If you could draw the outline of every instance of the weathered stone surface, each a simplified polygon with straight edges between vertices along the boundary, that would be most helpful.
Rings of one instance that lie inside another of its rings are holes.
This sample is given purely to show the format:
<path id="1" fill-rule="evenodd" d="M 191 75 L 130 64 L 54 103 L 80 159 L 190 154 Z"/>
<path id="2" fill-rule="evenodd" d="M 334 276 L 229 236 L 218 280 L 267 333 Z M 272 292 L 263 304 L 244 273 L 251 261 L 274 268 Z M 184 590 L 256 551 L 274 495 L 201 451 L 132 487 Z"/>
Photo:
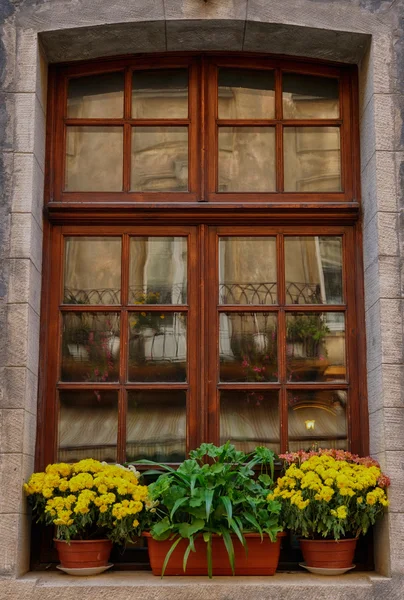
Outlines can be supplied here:
<path id="1" fill-rule="evenodd" d="M 21 513 L 23 508 L 22 469 L 23 454 L 0 454 L 0 514 Z"/>
<path id="2" fill-rule="evenodd" d="M 377 32 L 372 37 L 368 53 L 367 51 L 360 62 L 359 73 L 359 90 L 360 114 L 362 115 L 371 97 L 375 93 L 390 93 L 394 91 L 393 64 L 393 49 L 392 36 L 388 33 Z"/>
<path id="3" fill-rule="evenodd" d="M 9 264 L 9 286 L 8 297 L 9 303 L 28 303 L 39 315 L 40 309 L 41 276 L 39 272 L 32 262 L 28 259 L 10 259 Z"/>
<path id="4" fill-rule="evenodd" d="M 1 408 L 20 409 L 24 409 L 36 415 L 37 402 L 37 375 L 33 374 L 27 367 L 6 367 L 3 372 L 2 385 L 3 383 L 3 392 L 1 395 Z"/>
<path id="5" fill-rule="evenodd" d="M 13 184 L 12 207 L 12 212 L 32 213 L 42 229 L 42 220 L 44 184 L 44 174 L 38 161 L 33 153 L 23 154 L 16 153 L 14 156 L 14 179 Z"/>
<path id="6" fill-rule="evenodd" d="M 10 258 L 14 258 L 18 259 L 23 258 L 31 259 L 38 271 L 41 272 L 42 252 L 42 232 L 39 225 L 33 216 L 29 213 L 13 213 L 11 221 L 11 239 Z"/>
<path id="7" fill-rule="evenodd" d="M 181 21 L 167 21 L 166 25 L 167 39 L 167 50 L 172 51 L 190 50 L 191 51 L 213 51 L 217 50 L 234 51 L 241 51 L 243 47 L 244 29 L 244 22 L 235 20 L 231 21 L 207 20 L 202 28 L 199 20 L 192 21 L 186 20 Z"/>
<path id="8" fill-rule="evenodd" d="M 374 216 L 377 211 L 388 212 L 393 212 L 397 211 L 396 163 L 396 157 L 394 153 L 384 151 L 378 151 L 373 153 L 362 174 L 362 196 L 364 215 L 364 223 L 367 224 Z"/>
<path id="9" fill-rule="evenodd" d="M 389 513 L 402 512 L 403 502 L 404 504 L 404 457 L 402 451 L 398 450 L 390 450 L 375 456 L 375 457 L 379 462 L 384 473 L 385 473 L 391 478 L 391 484 L 388 490 L 388 496 L 390 504 L 389 509 Z"/>
<path id="10" fill-rule="evenodd" d="M 398 408 L 402 409 L 404 406 L 403 392 L 404 388 L 403 382 L 404 372 L 402 365 L 381 364 L 375 369 L 368 373 L 368 401 L 369 413 L 372 413 L 384 407 L 393 408 Z"/>
<path id="11" fill-rule="evenodd" d="M 385 414 L 384 409 L 380 409 L 375 412 L 369 415 L 369 426 L 370 448 L 370 453 L 373 457 L 373 455 L 379 455 L 386 450 L 385 427 Z"/>
<path id="12" fill-rule="evenodd" d="M 318 58 L 329 60 L 356 63 L 365 52 L 370 39 L 367 35 L 313 28 L 313 22 L 307 24 L 304 28 L 297 25 L 256 22 L 247 19 L 246 25 L 243 50 L 253 52 L 264 52 Z"/>
<path id="13" fill-rule="evenodd" d="M 185 19 L 218 19 L 245 20 L 247 13 L 247 0 L 210 0 L 206 2 L 202 0 L 164 0 L 164 12 L 166 20 Z"/>
<path id="14" fill-rule="evenodd" d="M 19 519 L 17 515 L 13 514 L 0 514 L 0 538 L 2 542 L 0 545 L 0 575 L 15 575 L 17 570 L 17 556 L 18 534 L 18 525 Z M 0 599 L 1 597 L 1 584 L 0 586 Z"/>
<path id="15" fill-rule="evenodd" d="M 390 542 L 391 553 L 390 557 L 391 565 L 391 572 L 393 576 L 395 574 L 404 575 L 404 513 L 391 513 L 389 516 Z"/>
<path id="16" fill-rule="evenodd" d="M 21 409 L 0 409 L 0 453 L 23 453 L 24 424 L 24 411 Z"/>
<path id="17" fill-rule="evenodd" d="M 39 37 L 43 45 L 49 62 L 70 61 L 95 58 L 101 56 L 113 56 L 119 54 L 149 52 L 164 52 L 166 48 L 165 26 L 164 21 L 157 22 L 129 23 L 124 23 L 117 25 L 106 26 L 80 27 L 71 29 L 42 32 Z"/>
<path id="18" fill-rule="evenodd" d="M 382 362 L 393 364 L 402 364 L 403 359 L 402 338 L 403 340 L 402 323 L 402 300 L 380 299 L 380 306 L 381 332 L 382 356 Z"/>

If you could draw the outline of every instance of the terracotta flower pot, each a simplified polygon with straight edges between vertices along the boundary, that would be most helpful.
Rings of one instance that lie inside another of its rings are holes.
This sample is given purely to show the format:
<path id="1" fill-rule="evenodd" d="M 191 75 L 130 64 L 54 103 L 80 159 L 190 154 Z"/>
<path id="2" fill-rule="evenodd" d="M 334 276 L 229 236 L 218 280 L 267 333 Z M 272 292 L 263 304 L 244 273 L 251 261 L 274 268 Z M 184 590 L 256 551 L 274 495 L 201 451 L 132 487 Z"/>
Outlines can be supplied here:
<path id="1" fill-rule="evenodd" d="M 101 567 L 107 565 L 112 548 L 112 543 L 109 539 L 91 540 L 81 540 L 71 541 L 70 544 L 64 541 L 54 539 L 54 542 L 57 549 L 61 566 L 65 568 L 84 568 Z"/>
<path id="2" fill-rule="evenodd" d="M 278 534 L 277 539 L 273 544 L 267 535 L 262 540 L 258 533 L 245 534 L 248 550 L 247 556 L 243 546 L 236 536 L 232 536 L 235 556 L 235 575 L 274 575 L 279 559 L 281 538 L 287 534 L 282 533 Z M 188 539 L 181 540 L 169 559 L 164 575 L 207 575 L 206 544 L 201 536 L 195 540 L 196 553 L 190 551 L 185 574 L 183 570 L 183 557 L 188 544 Z M 173 540 L 155 541 L 148 532 L 144 534 L 148 541 L 149 556 L 153 574 L 161 575 L 163 565 L 166 555 L 172 544 Z M 232 575 L 227 552 L 222 537 L 214 535 L 212 539 L 212 569 L 213 575 Z"/>
<path id="3" fill-rule="evenodd" d="M 311 567 L 330 568 L 347 568 L 352 566 L 357 540 L 357 538 L 336 541 L 334 540 L 315 540 L 301 539 L 299 540 L 304 559 L 307 565 Z"/>

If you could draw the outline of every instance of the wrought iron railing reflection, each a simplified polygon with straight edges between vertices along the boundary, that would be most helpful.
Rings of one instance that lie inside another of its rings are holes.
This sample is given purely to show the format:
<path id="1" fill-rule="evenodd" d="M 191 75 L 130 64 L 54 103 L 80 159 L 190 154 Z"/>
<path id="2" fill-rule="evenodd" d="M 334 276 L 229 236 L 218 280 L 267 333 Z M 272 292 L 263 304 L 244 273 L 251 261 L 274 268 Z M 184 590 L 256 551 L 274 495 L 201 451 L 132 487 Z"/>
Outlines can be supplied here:
<path id="1" fill-rule="evenodd" d="M 267 304 L 272 305 L 277 303 L 277 282 L 250 282 L 248 283 L 224 283 L 219 285 L 219 298 L 221 304 Z M 129 302 L 135 304 L 186 304 L 186 286 L 182 283 L 167 286 L 160 286 L 153 288 L 146 288 L 139 286 L 129 286 Z M 94 289 L 82 289 L 64 288 L 64 303 L 71 304 L 118 305 L 121 300 L 121 293 L 119 289 L 108 288 Z M 299 282 L 286 282 L 286 300 L 288 304 L 322 304 L 322 299 L 320 285 L 315 283 Z"/>

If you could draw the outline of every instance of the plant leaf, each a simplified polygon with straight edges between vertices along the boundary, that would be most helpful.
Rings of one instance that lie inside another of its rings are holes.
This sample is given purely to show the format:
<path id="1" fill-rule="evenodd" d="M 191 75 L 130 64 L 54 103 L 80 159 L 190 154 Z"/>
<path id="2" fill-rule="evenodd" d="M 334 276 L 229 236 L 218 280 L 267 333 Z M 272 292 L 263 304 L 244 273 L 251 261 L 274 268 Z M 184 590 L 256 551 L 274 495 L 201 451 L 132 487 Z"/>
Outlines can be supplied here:
<path id="1" fill-rule="evenodd" d="M 191 549 L 194 553 L 195 552 L 195 548 L 194 543 L 193 536 L 190 536 L 189 544 L 188 545 L 185 551 L 183 559 L 183 570 L 185 574 L 188 559 Z"/>
<path id="2" fill-rule="evenodd" d="M 205 497 L 206 515 L 206 519 L 209 520 L 210 513 L 214 494 L 214 490 L 212 489 L 208 489 L 207 488 Z"/>
<path id="3" fill-rule="evenodd" d="M 168 562 L 171 556 L 178 544 L 181 540 L 183 538 L 179 537 L 174 541 L 174 542 L 167 553 L 163 564 L 161 578 L 163 578 Z"/>
<path id="4" fill-rule="evenodd" d="M 172 520 L 175 513 L 178 508 L 188 500 L 188 498 L 186 497 L 181 498 L 177 499 L 171 511 L 170 515 L 170 519 Z"/>
<path id="5" fill-rule="evenodd" d="M 223 538 L 224 543 L 226 548 L 229 560 L 233 575 L 234 575 L 235 571 L 235 563 L 234 548 L 230 533 L 229 532 L 226 528 L 222 527 L 221 526 L 221 531 Z"/>
<path id="6" fill-rule="evenodd" d="M 184 538 L 190 538 L 194 534 L 204 528 L 206 522 L 202 519 L 195 519 L 190 523 L 181 523 L 178 528 L 179 534 Z"/>
<path id="7" fill-rule="evenodd" d="M 232 518 L 232 504 L 228 496 L 223 496 L 220 498 L 225 508 L 229 523 Z"/>

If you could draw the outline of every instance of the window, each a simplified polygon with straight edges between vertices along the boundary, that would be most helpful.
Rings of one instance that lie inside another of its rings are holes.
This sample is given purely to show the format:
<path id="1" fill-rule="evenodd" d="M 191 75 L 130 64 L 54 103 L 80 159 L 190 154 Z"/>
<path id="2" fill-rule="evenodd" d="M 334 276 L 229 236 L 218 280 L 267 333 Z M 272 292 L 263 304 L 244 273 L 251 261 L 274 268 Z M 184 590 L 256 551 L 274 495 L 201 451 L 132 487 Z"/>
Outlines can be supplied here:
<path id="1" fill-rule="evenodd" d="M 43 316 L 43 402 L 38 451 L 39 462 L 74 461 L 89 455 L 107 461 L 135 460 L 144 457 L 175 464 L 202 441 L 224 442 L 229 439 L 245 451 L 263 443 L 278 452 L 317 445 L 366 451 L 363 327 L 357 161 L 355 78 L 351 68 L 261 57 L 165 55 L 54 67 L 51 81 L 48 150 L 48 216 L 45 254 L 48 264 Z"/>

